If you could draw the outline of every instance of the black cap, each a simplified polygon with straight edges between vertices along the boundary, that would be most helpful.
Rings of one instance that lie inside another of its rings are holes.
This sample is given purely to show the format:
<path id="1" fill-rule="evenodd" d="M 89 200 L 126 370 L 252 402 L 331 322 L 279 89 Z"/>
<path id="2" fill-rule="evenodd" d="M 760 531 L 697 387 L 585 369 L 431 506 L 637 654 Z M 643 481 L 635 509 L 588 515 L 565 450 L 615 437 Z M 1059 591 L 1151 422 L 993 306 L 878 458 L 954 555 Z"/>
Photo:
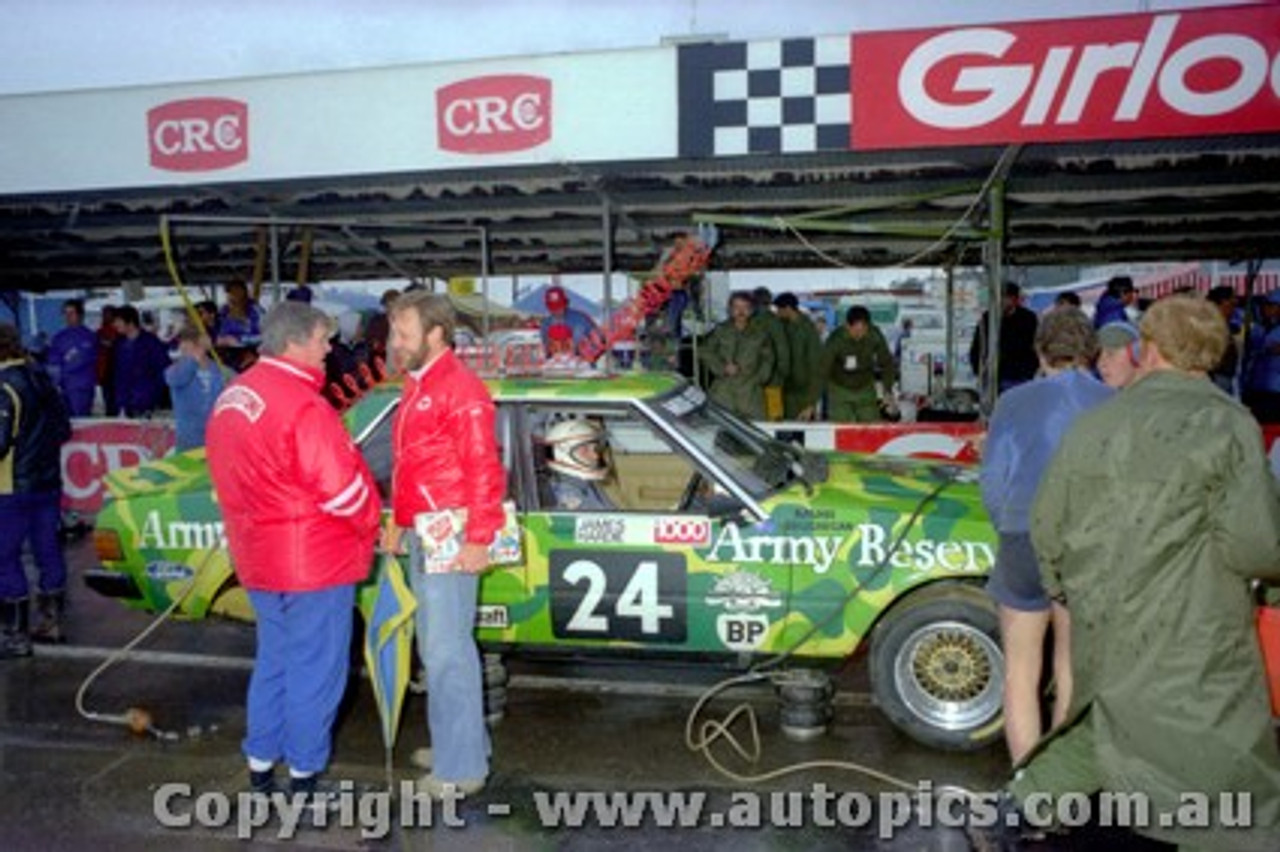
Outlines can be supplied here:
<path id="1" fill-rule="evenodd" d="M 788 292 L 780 293 L 780 294 L 773 299 L 773 306 L 780 308 L 786 308 L 797 309 L 800 303 L 794 293 Z"/>

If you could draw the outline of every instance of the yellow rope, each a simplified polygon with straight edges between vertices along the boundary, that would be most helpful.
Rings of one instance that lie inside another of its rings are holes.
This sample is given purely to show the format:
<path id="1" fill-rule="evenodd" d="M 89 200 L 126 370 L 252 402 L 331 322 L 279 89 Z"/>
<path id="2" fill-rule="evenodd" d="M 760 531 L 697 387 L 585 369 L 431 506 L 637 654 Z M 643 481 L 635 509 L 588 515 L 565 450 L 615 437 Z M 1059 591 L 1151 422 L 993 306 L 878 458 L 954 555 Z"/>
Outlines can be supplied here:
<path id="1" fill-rule="evenodd" d="M 226 365 L 222 361 L 216 349 L 212 344 L 212 335 L 210 331 L 205 325 L 194 305 L 181 278 L 173 254 L 169 219 L 167 215 L 162 215 L 160 219 L 159 234 L 167 269 L 174 285 L 182 298 L 188 318 L 210 341 L 210 353 L 219 368 L 225 369 Z"/>

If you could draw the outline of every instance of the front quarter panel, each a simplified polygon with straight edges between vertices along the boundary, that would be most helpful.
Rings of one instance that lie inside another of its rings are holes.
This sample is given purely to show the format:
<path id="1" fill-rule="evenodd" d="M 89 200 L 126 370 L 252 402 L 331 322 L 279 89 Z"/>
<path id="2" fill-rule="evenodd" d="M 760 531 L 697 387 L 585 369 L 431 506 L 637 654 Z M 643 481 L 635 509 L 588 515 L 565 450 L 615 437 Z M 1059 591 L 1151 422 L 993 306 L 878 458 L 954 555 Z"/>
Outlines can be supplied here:
<path id="1" fill-rule="evenodd" d="M 929 467 L 930 476 L 922 476 L 919 464 L 863 460 L 854 476 L 848 464 L 832 464 L 832 478 L 809 497 L 797 486 L 768 502 L 764 533 L 779 540 L 792 553 L 811 558 L 796 564 L 790 610 L 785 631 L 776 639 L 777 650 L 789 649 L 806 636 L 800 656 L 838 657 L 853 653 L 883 613 L 911 590 L 946 578 L 980 582 L 993 566 L 997 538 L 982 507 L 970 472 L 959 468 Z"/>

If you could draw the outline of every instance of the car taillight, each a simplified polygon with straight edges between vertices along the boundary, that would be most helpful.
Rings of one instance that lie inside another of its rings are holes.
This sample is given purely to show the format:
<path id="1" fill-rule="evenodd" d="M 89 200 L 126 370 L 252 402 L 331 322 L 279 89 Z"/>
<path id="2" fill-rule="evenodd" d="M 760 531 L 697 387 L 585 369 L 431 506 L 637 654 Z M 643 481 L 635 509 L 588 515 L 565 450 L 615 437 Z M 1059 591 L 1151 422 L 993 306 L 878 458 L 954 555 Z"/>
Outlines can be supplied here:
<path id="1" fill-rule="evenodd" d="M 93 538 L 96 554 L 100 562 L 108 562 L 123 561 L 124 555 L 119 534 L 113 530 L 101 530 L 94 530 Z"/>

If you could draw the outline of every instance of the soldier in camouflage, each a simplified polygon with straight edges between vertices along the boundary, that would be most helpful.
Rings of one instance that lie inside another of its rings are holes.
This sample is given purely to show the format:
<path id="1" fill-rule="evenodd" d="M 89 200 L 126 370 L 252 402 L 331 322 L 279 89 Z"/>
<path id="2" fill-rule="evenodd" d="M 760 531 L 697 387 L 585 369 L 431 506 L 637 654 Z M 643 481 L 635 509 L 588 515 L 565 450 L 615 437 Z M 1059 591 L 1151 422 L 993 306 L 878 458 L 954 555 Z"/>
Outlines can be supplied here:
<path id="1" fill-rule="evenodd" d="M 775 363 L 775 351 L 765 327 L 753 321 L 754 301 L 750 292 L 734 292 L 729 301 L 730 318 L 713 331 L 700 354 L 702 363 L 712 377 L 710 395 L 712 399 L 747 419 L 760 420 L 764 418 L 764 389 L 773 374 Z"/>

